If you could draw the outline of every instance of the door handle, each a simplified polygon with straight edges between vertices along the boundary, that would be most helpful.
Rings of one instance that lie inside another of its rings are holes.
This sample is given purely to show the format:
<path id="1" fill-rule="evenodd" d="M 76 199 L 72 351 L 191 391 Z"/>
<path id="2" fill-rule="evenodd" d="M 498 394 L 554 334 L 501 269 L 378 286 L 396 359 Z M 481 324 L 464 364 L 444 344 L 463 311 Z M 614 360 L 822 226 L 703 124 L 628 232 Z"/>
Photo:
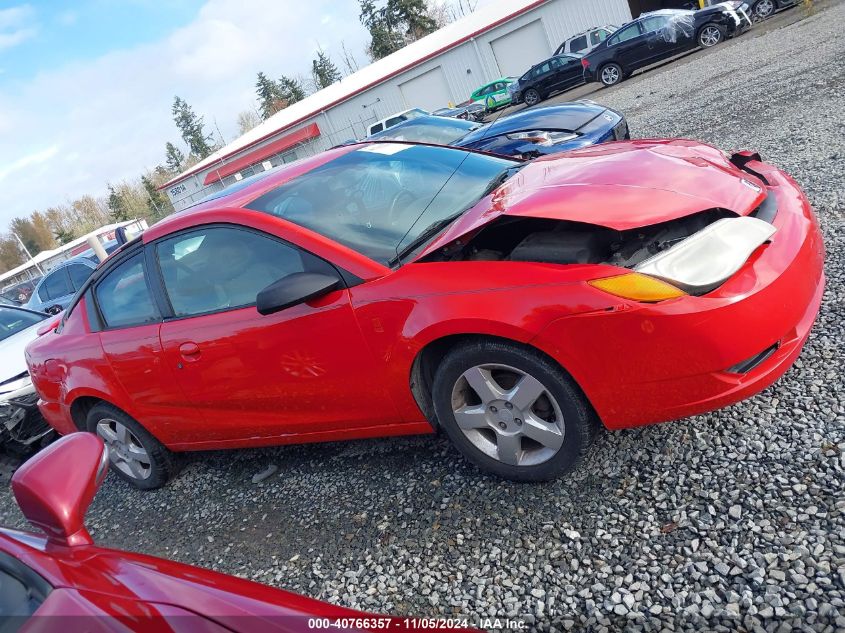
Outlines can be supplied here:
<path id="1" fill-rule="evenodd" d="M 195 343 L 191 342 L 187 342 L 179 345 L 179 353 L 185 360 L 192 361 L 198 360 L 200 356 L 200 350 L 199 346 Z"/>

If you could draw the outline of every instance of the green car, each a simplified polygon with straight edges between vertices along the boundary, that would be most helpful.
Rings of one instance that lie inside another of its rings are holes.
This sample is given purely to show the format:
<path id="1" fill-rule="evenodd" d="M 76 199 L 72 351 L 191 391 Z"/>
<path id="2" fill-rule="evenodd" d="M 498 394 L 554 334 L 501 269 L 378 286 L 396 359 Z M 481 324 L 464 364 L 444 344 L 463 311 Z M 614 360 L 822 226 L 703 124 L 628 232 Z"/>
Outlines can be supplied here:
<path id="1" fill-rule="evenodd" d="M 482 86 L 472 93 L 470 100 L 473 102 L 478 102 L 483 103 L 488 111 L 491 112 L 499 108 L 507 106 L 511 103 L 511 94 L 507 87 L 517 79 L 513 77 L 502 77 L 486 84 Z"/>

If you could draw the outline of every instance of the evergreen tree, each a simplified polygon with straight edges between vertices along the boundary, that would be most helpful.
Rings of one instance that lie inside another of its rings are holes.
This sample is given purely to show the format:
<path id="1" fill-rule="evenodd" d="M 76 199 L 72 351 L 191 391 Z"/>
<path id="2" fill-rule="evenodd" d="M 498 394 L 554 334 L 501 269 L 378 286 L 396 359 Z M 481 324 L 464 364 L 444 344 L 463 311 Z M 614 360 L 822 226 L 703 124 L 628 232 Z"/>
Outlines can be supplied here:
<path id="1" fill-rule="evenodd" d="M 157 188 L 151 177 L 145 175 L 141 175 L 141 182 L 148 196 L 148 206 L 153 217 L 160 218 L 172 212 L 173 208 L 169 200 Z"/>
<path id="2" fill-rule="evenodd" d="M 191 108 L 182 98 L 175 96 L 172 111 L 174 121 L 191 153 L 200 159 L 204 159 L 215 150 L 211 143 L 212 137 L 205 134 L 203 127 L 203 118 L 193 112 Z"/>
<path id="3" fill-rule="evenodd" d="M 360 22 L 370 31 L 371 41 L 368 47 L 368 52 L 373 61 L 382 58 L 400 49 L 406 45 L 437 30 L 437 21 L 432 10 L 426 0 L 387 0 L 383 7 L 377 7 L 374 0 L 360 0 Z"/>
<path id="4" fill-rule="evenodd" d="M 116 222 L 128 221 L 130 219 L 131 215 L 124 200 L 111 184 L 108 185 L 109 194 L 107 202 L 108 208 L 112 219 Z"/>
<path id="5" fill-rule="evenodd" d="M 282 76 L 277 82 L 281 97 L 286 103 L 287 106 L 302 100 L 306 97 L 306 91 L 299 80 L 285 76 Z"/>
<path id="6" fill-rule="evenodd" d="M 166 142 L 166 165 L 168 170 L 173 174 L 177 174 L 183 171 L 183 167 L 185 160 L 184 154 L 175 146 L 170 142 Z"/>
<path id="7" fill-rule="evenodd" d="M 341 79 L 341 75 L 337 68 L 325 52 L 318 48 L 317 55 L 317 59 L 312 61 L 312 75 L 315 86 L 318 90 L 325 88 Z"/>
<path id="8" fill-rule="evenodd" d="M 256 93 L 259 103 L 259 109 L 263 118 L 265 120 L 287 105 L 282 103 L 283 98 L 278 84 L 267 77 L 262 71 L 257 74 Z"/>

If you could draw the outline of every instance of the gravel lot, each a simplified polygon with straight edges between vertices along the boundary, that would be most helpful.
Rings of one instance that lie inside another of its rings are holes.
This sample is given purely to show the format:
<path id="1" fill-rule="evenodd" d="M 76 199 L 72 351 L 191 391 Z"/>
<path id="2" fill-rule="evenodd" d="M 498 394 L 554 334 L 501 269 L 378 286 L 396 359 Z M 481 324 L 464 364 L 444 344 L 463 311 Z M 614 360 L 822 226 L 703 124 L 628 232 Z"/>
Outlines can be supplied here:
<path id="1" fill-rule="evenodd" d="M 827 287 L 819 320 L 800 359 L 780 382 L 751 400 L 712 414 L 645 429 L 600 435 L 587 462 L 572 477 L 544 485 L 517 485 L 482 476 L 462 460 L 444 438 L 411 438 L 197 455 L 191 457 L 180 477 L 163 490 L 142 494 L 110 476 L 89 514 L 90 530 L 101 544 L 154 554 L 235 574 L 351 607 L 404 614 L 516 617 L 541 630 L 767 630 L 845 630 L 845 261 L 845 159 L 845 46 L 841 35 L 845 4 L 836 3 L 812 16 L 757 37 L 747 35 L 731 45 L 689 59 L 591 97 L 626 113 L 635 136 L 682 136 L 700 139 L 727 149 L 752 148 L 791 173 L 804 186 L 821 219 L 827 243 Z M 24 524 L 6 488 L 0 491 L 0 524 Z M 280 470 L 259 484 L 251 478 L 270 463 Z"/>

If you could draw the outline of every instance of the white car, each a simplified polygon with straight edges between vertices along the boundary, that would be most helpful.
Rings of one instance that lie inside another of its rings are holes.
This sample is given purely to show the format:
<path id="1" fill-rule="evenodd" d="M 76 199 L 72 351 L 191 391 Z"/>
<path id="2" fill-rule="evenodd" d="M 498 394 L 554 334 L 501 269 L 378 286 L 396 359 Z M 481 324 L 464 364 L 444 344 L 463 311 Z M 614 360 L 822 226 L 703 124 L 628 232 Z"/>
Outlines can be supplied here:
<path id="1" fill-rule="evenodd" d="M 24 354 L 26 345 L 38 336 L 38 329 L 44 325 L 46 319 L 55 317 L 18 307 L 0 305 L 0 446 L 15 453 L 24 454 L 38 449 L 54 438 L 54 432 L 41 415 L 37 406 L 38 397 L 31 382 Z"/>
<path id="2" fill-rule="evenodd" d="M 367 136 L 380 132 L 408 120 L 431 113 L 419 108 L 413 108 L 411 109 L 396 113 L 388 117 L 371 124 L 367 129 Z"/>
<path id="3" fill-rule="evenodd" d="M 572 36 L 564 41 L 555 52 L 554 55 L 577 53 L 584 55 L 610 36 L 610 35 L 619 28 L 611 24 L 599 27 L 594 27 Z"/>

